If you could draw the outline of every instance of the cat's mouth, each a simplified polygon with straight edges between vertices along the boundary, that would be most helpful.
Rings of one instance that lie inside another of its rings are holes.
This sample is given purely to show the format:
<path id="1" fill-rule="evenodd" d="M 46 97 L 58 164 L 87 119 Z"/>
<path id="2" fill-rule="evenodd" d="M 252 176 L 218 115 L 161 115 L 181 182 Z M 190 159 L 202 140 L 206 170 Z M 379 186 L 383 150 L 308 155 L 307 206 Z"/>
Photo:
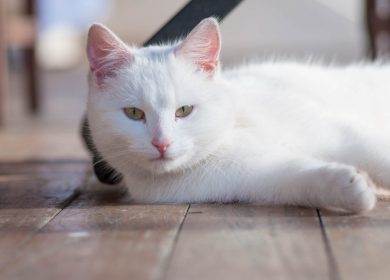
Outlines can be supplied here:
<path id="1" fill-rule="evenodd" d="M 152 168 L 153 172 L 158 174 L 162 174 L 168 172 L 170 172 L 174 166 L 174 159 L 169 157 L 163 156 L 165 157 L 157 157 L 149 160 L 150 164 L 150 166 L 148 167 Z"/>
<path id="2" fill-rule="evenodd" d="M 151 159 L 152 162 L 166 162 L 172 160 L 172 158 L 169 158 L 165 156 L 159 156 L 161 157 Z"/>
<path id="3" fill-rule="evenodd" d="M 167 155 L 162 156 L 164 157 L 156 157 L 148 160 L 149 162 L 146 167 L 152 171 L 153 173 L 160 174 L 176 171 L 176 170 L 181 168 L 186 159 L 181 156 Z"/>

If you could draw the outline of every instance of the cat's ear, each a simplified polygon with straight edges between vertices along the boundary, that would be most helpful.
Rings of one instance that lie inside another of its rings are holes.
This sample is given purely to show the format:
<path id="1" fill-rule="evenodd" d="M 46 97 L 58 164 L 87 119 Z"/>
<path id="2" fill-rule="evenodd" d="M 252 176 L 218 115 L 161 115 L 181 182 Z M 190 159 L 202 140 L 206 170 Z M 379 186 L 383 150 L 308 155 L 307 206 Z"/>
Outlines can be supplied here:
<path id="1" fill-rule="evenodd" d="M 219 61 L 219 57 L 221 46 L 221 38 L 217 20 L 213 18 L 206 18 L 199 23 L 177 47 L 175 51 L 176 57 L 181 57 L 194 64 L 201 70 L 213 74 L 218 69 Z"/>
<path id="2" fill-rule="evenodd" d="M 94 76 L 98 85 L 102 85 L 106 77 L 114 77 L 117 69 L 132 61 L 132 56 L 127 46 L 112 32 L 107 28 L 99 24 L 93 24 L 90 28 L 88 33 L 87 52 L 91 72 Z"/>

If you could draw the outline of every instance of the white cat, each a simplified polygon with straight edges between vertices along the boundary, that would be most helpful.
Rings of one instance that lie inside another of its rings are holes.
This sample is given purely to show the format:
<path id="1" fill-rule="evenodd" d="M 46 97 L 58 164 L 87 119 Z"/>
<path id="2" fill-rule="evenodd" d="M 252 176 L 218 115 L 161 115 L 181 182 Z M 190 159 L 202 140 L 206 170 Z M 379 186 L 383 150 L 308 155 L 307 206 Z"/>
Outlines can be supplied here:
<path id="1" fill-rule="evenodd" d="M 271 62 L 251 65 L 221 72 L 219 60 L 221 41 L 217 21 L 211 17 L 199 23 L 183 41 L 173 44 L 141 48 L 129 47 L 102 25 L 93 25 L 89 32 L 87 52 L 91 68 L 87 115 L 93 140 L 102 157 L 121 173 L 133 199 L 142 202 L 178 203 L 191 202 L 220 202 L 241 201 L 268 204 L 282 204 L 334 208 L 357 212 L 373 209 L 376 203 L 375 184 L 390 188 L 390 67 L 385 65 L 353 65 L 346 67 L 327 67 L 309 64 Z"/>

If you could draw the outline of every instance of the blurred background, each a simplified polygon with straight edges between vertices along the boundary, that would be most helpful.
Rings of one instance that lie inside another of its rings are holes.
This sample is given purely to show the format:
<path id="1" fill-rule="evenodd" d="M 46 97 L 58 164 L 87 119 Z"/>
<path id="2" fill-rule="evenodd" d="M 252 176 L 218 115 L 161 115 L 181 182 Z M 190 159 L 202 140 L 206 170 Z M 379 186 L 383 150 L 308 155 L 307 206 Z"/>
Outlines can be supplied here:
<path id="1" fill-rule="evenodd" d="M 79 123 L 85 109 L 87 88 L 86 77 L 88 69 L 85 53 L 86 34 L 91 23 L 96 22 L 104 23 L 126 42 L 141 45 L 189 1 L 182 0 L 166 0 L 162 1 L 142 0 L 0 0 L 0 160 L 15 160 L 35 158 L 85 158 L 86 154 L 78 137 Z M 270 57 L 292 58 L 302 60 L 313 58 L 328 63 L 346 64 L 385 55 L 390 48 L 390 36 L 387 30 L 389 26 L 390 0 L 272 0 L 245 0 L 220 24 L 223 38 L 222 63 L 224 67 L 242 63 L 251 59 L 264 60 Z"/>

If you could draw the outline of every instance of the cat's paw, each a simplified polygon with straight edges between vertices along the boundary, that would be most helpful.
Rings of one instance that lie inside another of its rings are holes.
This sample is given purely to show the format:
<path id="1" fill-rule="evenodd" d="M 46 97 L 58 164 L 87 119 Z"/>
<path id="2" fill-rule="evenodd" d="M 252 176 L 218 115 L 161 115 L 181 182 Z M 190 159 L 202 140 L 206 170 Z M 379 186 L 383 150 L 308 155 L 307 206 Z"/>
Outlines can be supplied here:
<path id="1" fill-rule="evenodd" d="M 345 165 L 333 164 L 329 166 L 331 173 L 330 180 L 328 183 L 336 206 L 345 210 L 356 213 L 370 210 L 374 208 L 376 203 L 376 198 L 375 185 L 366 173 L 359 170 L 354 167 Z"/>

